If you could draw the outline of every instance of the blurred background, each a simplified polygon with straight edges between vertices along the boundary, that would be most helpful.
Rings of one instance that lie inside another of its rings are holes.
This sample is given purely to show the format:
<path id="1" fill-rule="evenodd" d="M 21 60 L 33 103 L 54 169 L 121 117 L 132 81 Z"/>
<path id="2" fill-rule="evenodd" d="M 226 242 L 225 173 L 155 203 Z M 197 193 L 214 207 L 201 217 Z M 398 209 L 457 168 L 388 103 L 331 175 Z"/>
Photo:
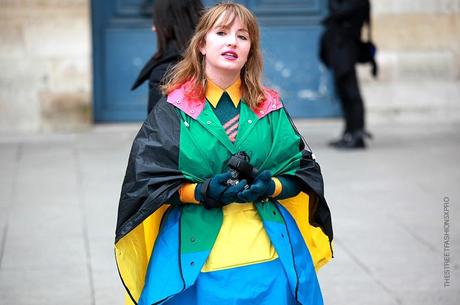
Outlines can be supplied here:
<path id="1" fill-rule="evenodd" d="M 262 28 L 262 44 L 265 62 L 265 82 L 280 91 L 300 130 L 314 150 L 324 174 L 327 197 L 332 211 L 335 234 L 335 259 L 318 272 L 326 304 L 342 305 L 355 304 L 369 305 L 406 304 L 454 305 L 460 298 L 459 238 L 460 150 L 460 0 L 372 0 L 373 39 L 378 48 L 377 59 L 381 72 L 377 80 L 371 78 L 368 66 L 358 66 L 367 113 L 367 123 L 375 137 L 367 151 L 341 152 L 329 149 L 325 143 L 340 131 L 340 106 L 333 89 L 330 73 L 317 58 L 322 19 L 328 14 L 326 0 L 249 0 L 241 1 L 256 13 Z M 155 36 L 151 31 L 150 7 L 153 1 L 135 0 L 0 0 L 0 304 L 123 304 L 123 290 L 113 259 L 113 241 L 119 193 L 132 140 L 145 116 L 147 88 L 131 92 L 130 87 L 140 69 L 156 48 Z M 202 1 L 208 6 L 216 1 Z"/>
<path id="2" fill-rule="evenodd" d="M 145 117 L 146 87 L 133 93 L 129 89 L 139 70 L 156 48 L 156 40 L 151 28 L 148 0 L 131 0 L 90 1 L 85 0 L 1 0 L 1 9 L 0 86 L 0 131 L 39 131 L 84 129 L 95 123 L 108 122 L 139 121 Z M 458 121 L 460 117 L 459 91 L 460 71 L 460 0 L 372 0 L 373 38 L 378 47 L 377 57 L 381 71 L 378 81 L 371 81 L 367 67 L 361 67 L 360 72 L 370 122 L 443 121 Z M 321 31 L 320 21 L 326 14 L 326 0 L 305 0 L 301 1 L 241 1 L 256 13 L 261 24 L 266 68 L 265 82 L 279 89 L 294 116 L 322 118 L 338 116 L 340 108 L 333 98 L 333 90 L 327 73 L 317 57 L 319 36 Z M 204 1 L 208 6 L 216 1 Z"/>

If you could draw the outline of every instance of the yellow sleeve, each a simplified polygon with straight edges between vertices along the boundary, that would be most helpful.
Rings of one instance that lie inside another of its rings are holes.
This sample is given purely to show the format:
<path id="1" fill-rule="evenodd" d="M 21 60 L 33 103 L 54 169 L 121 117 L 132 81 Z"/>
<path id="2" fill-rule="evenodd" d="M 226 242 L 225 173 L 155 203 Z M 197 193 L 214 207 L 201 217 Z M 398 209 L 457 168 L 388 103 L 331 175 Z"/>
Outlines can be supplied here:
<path id="1" fill-rule="evenodd" d="M 275 188 L 274 193 L 269 197 L 274 197 L 278 196 L 281 192 L 282 190 L 282 184 L 278 178 L 274 177 L 272 177 L 272 181 L 273 180 L 275 184 Z"/>
<path id="2" fill-rule="evenodd" d="M 180 200 L 183 203 L 190 203 L 199 204 L 199 201 L 196 200 L 195 195 L 195 189 L 197 185 L 197 183 L 184 183 L 179 190 L 179 194 Z"/>

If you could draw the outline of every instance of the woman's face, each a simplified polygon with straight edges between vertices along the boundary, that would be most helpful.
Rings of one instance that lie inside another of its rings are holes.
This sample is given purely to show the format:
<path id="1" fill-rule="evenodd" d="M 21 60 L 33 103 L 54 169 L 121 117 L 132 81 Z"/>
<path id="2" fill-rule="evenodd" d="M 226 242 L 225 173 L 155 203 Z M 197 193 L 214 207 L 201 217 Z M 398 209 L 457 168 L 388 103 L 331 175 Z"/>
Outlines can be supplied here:
<path id="1" fill-rule="evenodd" d="M 241 24 L 240 20 L 236 17 L 231 25 L 227 26 L 222 26 L 222 20 L 223 16 L 221 16 L 210 31 L 206 34 L 204 44 L 200 49 L 201 54 L 205 56 L 206 70 L 206 75 L 211 78 L 213 78 L 222 73 L 235 74 L 239 73 L 246 62 L 251 46 L 250 37 L 247 28 Z"/>

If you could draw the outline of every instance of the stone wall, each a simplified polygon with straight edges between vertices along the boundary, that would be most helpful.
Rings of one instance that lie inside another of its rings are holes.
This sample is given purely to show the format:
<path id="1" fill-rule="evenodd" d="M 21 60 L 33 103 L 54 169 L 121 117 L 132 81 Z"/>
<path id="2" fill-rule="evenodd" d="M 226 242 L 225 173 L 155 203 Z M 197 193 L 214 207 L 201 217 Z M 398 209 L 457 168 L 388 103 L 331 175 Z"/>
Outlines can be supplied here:
<path id="1" fill-rule="evenodd" d="M 382 51 L 379 59 L 384 69 L 382 77 L 386 79 L 417 79 L 424 77 L 439 79 L 460 79 L 460 0 L 373 0 L 374 35 L 379 47 Z"/>
<path id="2" fill-rule="evenodd" d="M 24 131 L 73 130 L 90 126 L 92 121 L 91 80 L 91 43 L 90 0 L 0 0 L 0 117 L 0 131 Z M 430 120 L 434 121 L 451 120 L 460 121 L 460 0 L 373 0 L 373 35 L 378 47 L 378 59 L 382 73 L 377 81 L 370 79 L 367 66 L 358 68 L 363 82 L 363 90 L 371 122 L 386 121 Z"/>
<path id="3" fill-rule="evenodd" d="M 76 129 L 88 126 L 91 120 L 91 68 L 89 0 L 0 0 L 0 70 L 0 130 L 15 130 L 28 131 Z"/>
<path id="4" fill-rule="evenodd" d="M 366 67 L 360 67 L 360 75 L 363 82 L 363 89 L 371 121 L 424 121 L 428 122 L 453 121 L 460 121 L 460 0 L 373 0 L 373 35 L 378 48 L 378 61 L 380 65 L 381 71 L 378 81 L 374 81 L 370 77 Z"/>

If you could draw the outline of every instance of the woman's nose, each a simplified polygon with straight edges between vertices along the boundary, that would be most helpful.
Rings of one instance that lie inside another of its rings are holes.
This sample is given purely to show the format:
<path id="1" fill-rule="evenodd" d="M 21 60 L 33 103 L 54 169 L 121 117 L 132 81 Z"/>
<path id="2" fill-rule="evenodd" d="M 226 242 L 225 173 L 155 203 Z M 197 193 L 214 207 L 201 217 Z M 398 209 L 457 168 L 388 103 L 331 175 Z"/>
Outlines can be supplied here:
<path id="1" fill-rule="evenodd" d="M 236 35 L 228 35 L 227 38 L 227 45 L 230 46 L 235 46 L 236 44 Z"/>

